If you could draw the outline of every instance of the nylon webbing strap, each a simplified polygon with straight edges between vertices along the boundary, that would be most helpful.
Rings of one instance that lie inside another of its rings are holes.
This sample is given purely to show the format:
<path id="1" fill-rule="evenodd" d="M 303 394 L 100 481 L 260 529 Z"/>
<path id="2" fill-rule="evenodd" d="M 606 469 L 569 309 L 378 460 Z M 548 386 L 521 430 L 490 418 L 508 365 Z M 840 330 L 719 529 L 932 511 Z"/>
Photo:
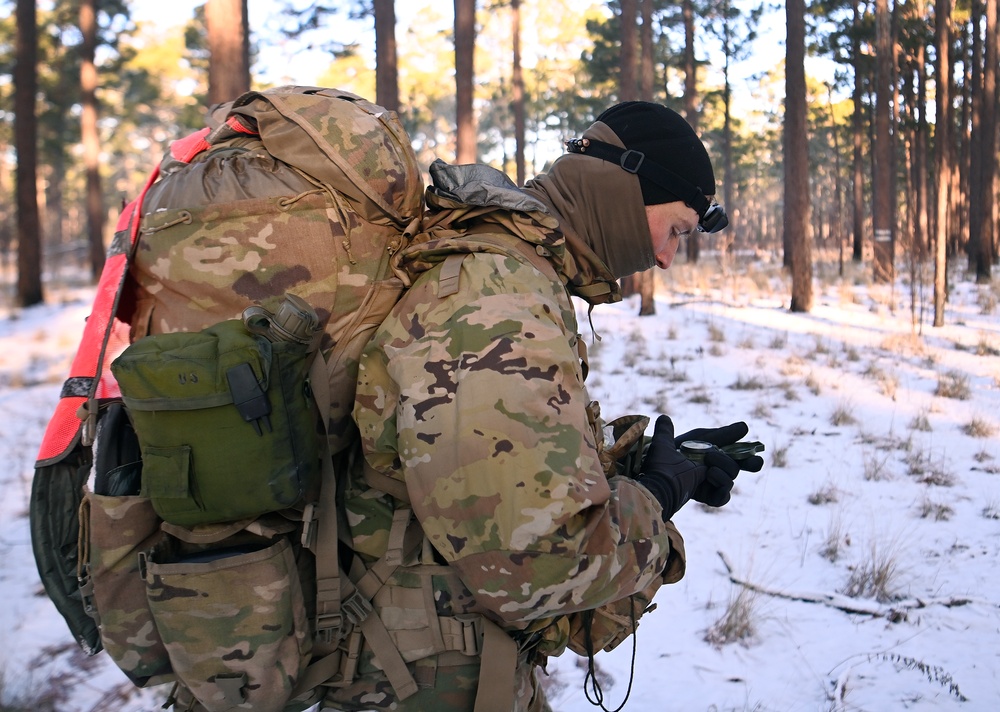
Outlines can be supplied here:
<path id="1" fill-rule="evenodd" d="M 441 298 L 454 295 L 458 291 L 459 285 L 459 279 L 462 263 L 467 255 L 467 253 L 456 253 L 448 256 L 445 260 L 442 266 L 439 279 L 439 284 L 438 297 Z"/>
<path id="2" fill-rule="evenodd" d="M 404 482 L 390 477 L 379 472 L 369 465 L 367 461 L 363 464 L 364 468 L 364 479 L 368 486 L 378 491 L 387 493 L 395 499 L 408 504 L 410 500 L 409 495 Z"/>
<path id="3" fill-rule="evenodd" d="M 474 712 L 509 712 L 514 707 L 515 679 L 515 672 L 517 664 L 517 646 L 513 639 L 494 623 L 483 618 L 483 638 L 480 674 Z"/>
<path id="4" fill-rule="evenodd" d="M 324 634 L 342 625 L 340 606 L 342 597 L 338 539 L 338 522 L 336 500 L 336 474 L 333 467 L 327 432 L 327 421 L 331 401 L 326 363 L 322 353 L 317 351 L 310 368 L 310 386 L 319 412 L 324 434 L 321 451 L 322 471 L 316 539 L 313 548 L 315 554 L 317 595 L 316 604 L 316 624 L 317 634 Z"/>

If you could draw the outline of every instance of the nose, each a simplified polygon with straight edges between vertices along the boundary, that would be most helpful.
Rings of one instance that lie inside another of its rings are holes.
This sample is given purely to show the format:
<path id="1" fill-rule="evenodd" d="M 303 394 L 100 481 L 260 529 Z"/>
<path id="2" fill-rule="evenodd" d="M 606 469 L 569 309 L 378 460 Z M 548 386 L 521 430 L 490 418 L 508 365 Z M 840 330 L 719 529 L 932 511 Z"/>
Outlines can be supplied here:
<path id="1" fill-rule="evenodd" d="M 671 266 L 675 253 L 674 251 L 664 251 L 656 256 L 656 262 L 658 267 L 665 270 Z"/>

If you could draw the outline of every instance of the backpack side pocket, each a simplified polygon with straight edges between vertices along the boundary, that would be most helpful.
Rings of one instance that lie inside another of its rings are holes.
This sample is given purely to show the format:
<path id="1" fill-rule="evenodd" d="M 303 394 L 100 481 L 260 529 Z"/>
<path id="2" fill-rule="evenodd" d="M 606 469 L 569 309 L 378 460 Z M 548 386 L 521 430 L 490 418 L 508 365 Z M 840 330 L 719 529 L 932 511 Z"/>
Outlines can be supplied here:
<path id="1" fill-rule="evenodd" d="M 87 559 L 95 606 L 100 615 L 99 630 L 104 648 L 119 668 L 140 688 L 172 681 L 172 670 L 166 649 L 154 623 L 145 592 L 145 584 L 139 574 L 139 553 L 155 546 L 163 537 L 160 527 L 160 521 L 148 499 L 136 496 L 105 496 L 86 492 L 81 507 L 81 541 L 88 542 L 89 552 Z"/>
<path id="2" fill-rule="evenodd" d="M 208 712 L 223 712 L 238 706 L 260 712 L 282 712 L 309 658 L 312 642 L 292 548 L 288 540 L 282 537 L 275 543 L 246 544 L 187 554 L 174 561 L 156 561 L 161 557 L 169 559 L 164 546 L 150 553 L 145 562 L 146 595 L 176 674 Z"/>

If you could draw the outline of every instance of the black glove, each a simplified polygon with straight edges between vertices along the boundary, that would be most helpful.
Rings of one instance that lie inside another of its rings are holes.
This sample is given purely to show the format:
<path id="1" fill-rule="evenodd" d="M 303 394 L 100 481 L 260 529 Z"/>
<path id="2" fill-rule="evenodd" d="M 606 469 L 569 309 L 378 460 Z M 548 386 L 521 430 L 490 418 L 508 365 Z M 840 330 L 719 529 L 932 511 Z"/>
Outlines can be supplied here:
<path id="1" fill-rule="evenodd" d="M 749 431 L 747 424 L 741 421 L 719 428 L 701 428 L 695 429 L 674 438 L 675 447 L 679 449 L 682 442 L 692 440 L 707 442 L 719 447 L 734 444 L 746 436 Z M 751 472 L 758 472 L 762 469 L 764 461 L 758 454 L 742 459 L 729 458 L 736 462 L 740 470 Z"/>
<path id="2" fill-rule="evenodd" d="M 642 464 L 642 476 L 639 481 L 651 492 L 661 505 L 663 512 L 663 520 L 667 522 L 690 498 L 717 508 L 729 502 L 735 478 L 740 471 L 736 462 L 720 451 L 714 450 L 705 455 L 704 463 L 694 463 L 678 451 L 675 445 L 674 430 L 671 418 L 662 414 L 656 421 L 653 435 Z"/>

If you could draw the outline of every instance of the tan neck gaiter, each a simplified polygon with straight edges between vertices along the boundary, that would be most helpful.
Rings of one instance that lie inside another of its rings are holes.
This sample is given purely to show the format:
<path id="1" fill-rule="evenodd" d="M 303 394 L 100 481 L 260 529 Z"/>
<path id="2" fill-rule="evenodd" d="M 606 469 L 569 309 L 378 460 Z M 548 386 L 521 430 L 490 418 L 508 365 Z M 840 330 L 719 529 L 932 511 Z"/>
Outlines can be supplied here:
<path id="1" fill-rule="evenodd" d="M 573 232 L 605 264 L 615 278 L 619 279 L 655 266 L 655 259 L 639 181 L 636 175 L 629 173 L 616 164 L 593 157 L 576 154 L 564 154 L 557 159 L 548 173 L 540 175 L 526 184 L 525 190 L 552 207 L 559 219 L 567 238 L 568 249 L 574 250 Z M 624 147 L 612 129 L 600 122 L 596 122 L 584 132 L 583 137 L 597 139 L 620 147 Z M 584 255 L 575 255 L 578 262 L 587 262 Z"/>

